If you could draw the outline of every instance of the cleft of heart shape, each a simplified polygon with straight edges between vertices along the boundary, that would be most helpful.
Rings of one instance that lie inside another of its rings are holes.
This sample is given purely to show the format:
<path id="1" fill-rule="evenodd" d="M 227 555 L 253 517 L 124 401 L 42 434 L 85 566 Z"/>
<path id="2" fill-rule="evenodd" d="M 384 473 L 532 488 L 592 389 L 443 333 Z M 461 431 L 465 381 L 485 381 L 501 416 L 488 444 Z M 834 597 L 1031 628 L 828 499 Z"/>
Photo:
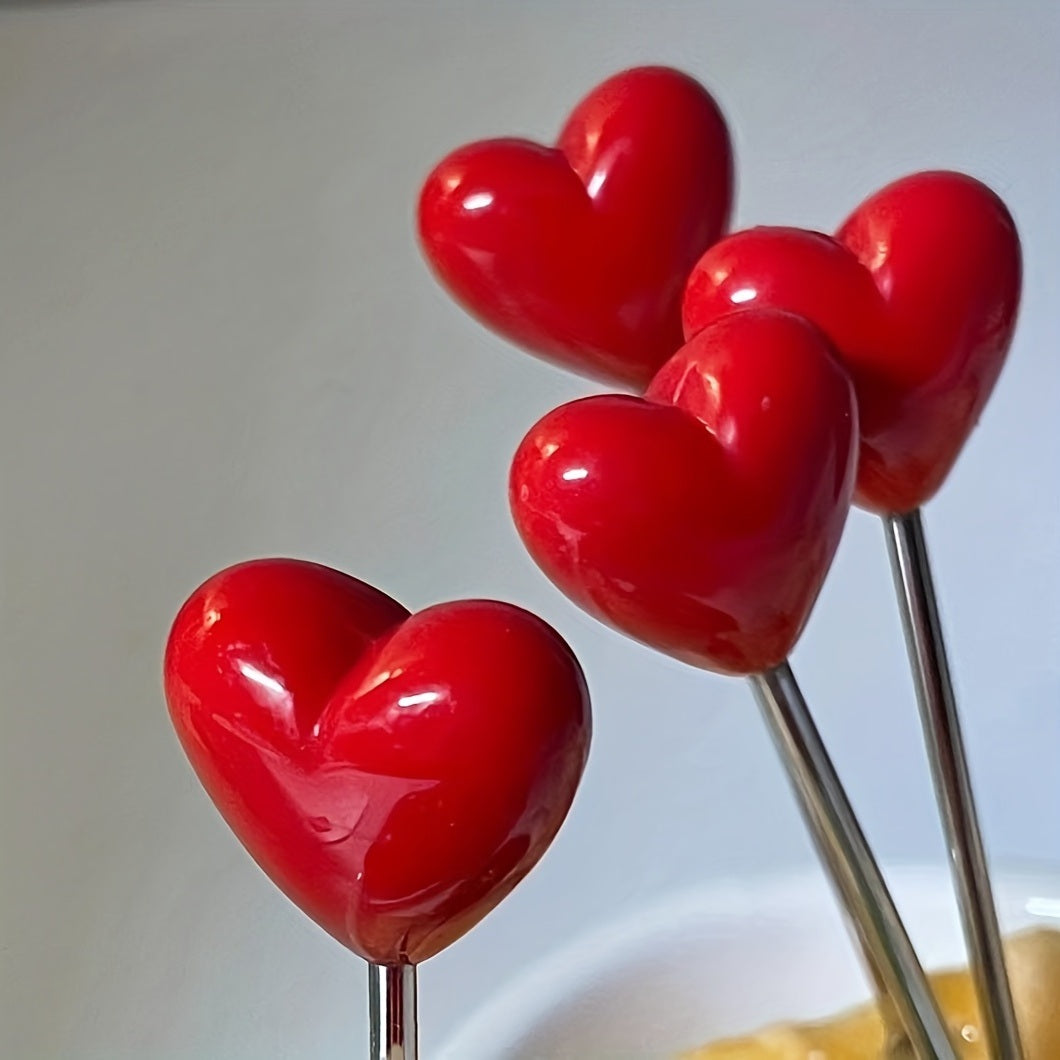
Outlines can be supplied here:
<path id="1" fill-rule="evenodd" d="M 688 273 L 702 252 L 726 230 L 733 192 L 732 149 L 725 121 L 711 96 L 691 77 L 666 67 L 641 67 L 621 72 L 593 89 L 573 110 L 553 147 L 513 138 L 481 141 L 458 148 L 439 163 L 424 182 L 418 206 L 418 233 L 425 257 L 440 281 L 473 316 L 525 349 L 572 370 L 618 385 L 642 390 L 660 365 L 681 346 L 681 296 Z"/>
<path id="2" fill-rule="evenodd" d="M 171 718 L 193 768 L 224 818 L 260 867 L 311 918 L 354 952 L 379 964 L 417 963 L 431 957 L 472 927 L 520 881 L 544 853 L 568 812 L 586 761 L 591 728 L 587 690 L 580 667 L 564 641 L 540 619 L 512 605 L 486 600 L 440 604 L 412 615 L 388 596 L 336 570 L 297 560 L 272 559 L 248 562 L 214 575 L 189 598 L 174 622 L 165 653 L 164 682 Z"/>
<path id="3" fill-rule="evenodd" d="M 959 173 L 940 171 L 915 174 L 888 185 L 861 204 L 833 236 L 791 228 L 761 227 L 734 234 L 711 247 L 693 269 L 684 296 L 683 317 L 686 338 L 724 316 L 753 306 L 779 307 L 805 316 L 830 337 L 848 367 L 858 395 L 861 432 L 856 502 L 879 513 L 905 513 L 927 502 L 944 483 L 993 390 L 1012 340 L 1020 297 L 1022 251 L 1013 219 L 1000 199 L 980 182 Z"/>
<path id="4" fill-rule="evenodd" d="M 819 330 L 801 317 L 772 309 L 733 313 L 702 331 L 665 364 L 642 398 L 624 395 L 593 396 L 560 406 L 537 423 L 522 441 L 511 466 L 510 501 L 516 526 L 530 554 L 556 586 L 587 611 L 638 640 L 696 666 L 730 674 L 757 673 L 783 662 L 801 633 L 831 564 L 849 510 L 855 474 L 857 415 L 851 380 Z"/>

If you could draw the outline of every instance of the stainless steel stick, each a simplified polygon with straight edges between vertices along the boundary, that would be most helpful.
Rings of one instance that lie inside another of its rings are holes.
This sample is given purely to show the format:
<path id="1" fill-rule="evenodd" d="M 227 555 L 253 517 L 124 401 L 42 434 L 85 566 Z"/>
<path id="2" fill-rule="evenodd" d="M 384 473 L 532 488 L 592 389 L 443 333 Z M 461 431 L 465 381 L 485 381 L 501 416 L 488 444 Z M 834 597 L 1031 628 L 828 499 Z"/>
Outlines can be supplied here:
<path id="1" fill-rule="evenodd" d="M 881 1000 L 886 1019 L 889 1008 L 905 1033 L 907 1045 L 920 1060 L 957 1060 L 957 1055 L 941 1012 L 884 880 L 790 668 L 786 662 L 749 679 L 788 775 L 820 856 L 845 909 L 874 980 L 883 993 Z M 889 1044 L 889 1056 L 901 1056 L 902 1041 Z"/>
<path id="2" fill-rule="evenodd" d="M 368 964 L 369 988 L 370 1060 L 418 1060 L 417 988 L 416 966 L 409 964 L 393 965 Z"/>
<path id="3" fill-rule="evenodd" d="M 915 509 L 908 514 L 885 516 L 887 543 L 932 774 L 949 851 L 971 972 L 976 988 L 987 1051 L 996 1060 L 1022 1060 L 1023 1053 L 1004 958 L 1003 949 L 941 625 L 920 510 Z"/>

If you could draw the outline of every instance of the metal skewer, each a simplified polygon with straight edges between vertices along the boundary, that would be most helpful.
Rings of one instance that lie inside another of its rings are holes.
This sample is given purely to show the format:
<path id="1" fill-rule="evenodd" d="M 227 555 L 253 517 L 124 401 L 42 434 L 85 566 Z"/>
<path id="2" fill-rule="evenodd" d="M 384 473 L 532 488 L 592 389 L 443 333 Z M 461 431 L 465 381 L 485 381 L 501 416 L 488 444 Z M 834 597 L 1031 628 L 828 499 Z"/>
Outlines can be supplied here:
<path id="1" fill-rule="evenodd" d="M 910 1047 L 920 1060 L 957 1060 L 957 1055 L 941 1012 L 884 880 L 787 661 L 770 670 L 750 676 L 751 685 L 792 784 L 817 849 L 844 906 L 881 997 L 881 1008 L 890 1033 L 887 1056 L 899 1057 Z"/>
<path id="2" fill-rule="evenodd" d="M 413 964 L 384 965 L 368 963 L 369 989 L 370 1060 L 418 1060 L 417 984 L 416 968 Z"/>
<path id="3" fill-rule="evenodd" d="M 942 818 L 973 980 L 976 988 L 988 1053 L 996 1060 L 1022 1060 L 1023 1053 L 1004 958 L 1002 943 L 941 626 L 920 511 L 916 508 L 908 514 L 884 516 L 890 558 L 936 794 Z"/>

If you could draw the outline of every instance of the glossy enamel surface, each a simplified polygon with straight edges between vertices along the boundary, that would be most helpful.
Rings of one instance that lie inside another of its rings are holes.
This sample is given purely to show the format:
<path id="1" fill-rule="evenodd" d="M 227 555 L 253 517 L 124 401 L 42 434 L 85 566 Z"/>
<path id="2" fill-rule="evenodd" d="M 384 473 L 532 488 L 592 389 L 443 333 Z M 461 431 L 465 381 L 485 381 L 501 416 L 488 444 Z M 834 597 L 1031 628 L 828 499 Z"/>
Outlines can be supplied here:
<path id="1" fill-rule="evenodd" d="M 592 614 L 637 639 L 694 665 L 732 674 L 756 672 L 782 662 L 796 642 L 820 590 L 841 535 L 853 489 L 857 425 L 854 394 L 847 375 L 821 334 L 802 318 L 768 309 L 731 315 L 704 330 L 663 367 L 643 398 L 611 394 L 572 402 L 551 412 L 530 431 L 513 458 L 509 496 L 516 525 L 532 557 L 563 592 Z"/>
<path id="2" fill-rule="evenodd" d="M 542 855 L 567 814 L 586 760 L 590 733 L 589 698 L 580 668 L 563 640 L 541 620 L 512 605 L 485 600 L 441 604 L 411 616 L 395 601 L 357 580 L 327 568 L 292 560 L 261 560 L 216 574 L 192 595 L 175 620 L 165 655 L 165 689 L 173 724 L 200 781 L 249 853 L 280 888 L 314 920 L 349 948 L 377 964 L 424 961 L 467 931 L 517 884 Z"/>
<path id="3" fill-rule="evenodd" d="M 1010 346 L 1018 309 L 1021 279 L 1020 243 L 1011 216 L 995 194 L 971 177 L 949 172 L 928 172 L 901 179 L 868 198 L 841 227 L 835 238 L 795 229 L 759 228 L 735 234 L 714 245 L 697 264 L 687 284 L 683 311 L 687 337 L 726 314 L 754 305 L 781 307 L 808 317 L 831 338 L 851 372 L 858 395 L 862 431 L 856 500 L 865 507 L 880 512 L 904 513 L 926 502 L 943 484 L 992 392 Z"/>
<path id="4" fill-rule="evenodd" d="M 672 69 L 648 66 L 619 73 L 593 90 L 573 111 L 553 148 L 515 139 L 488 140 L 461 147 L 442 161 L 427 178 L 420 197 L 418 220 L 421 246 L 436 275 L 460 303 L 480 320 L 524 348 L 565 367 L 619 385 L 643 389 L 659 366 L 682 345 L 680 305 L 684 283 L 695 261 L 726 227 L 732 199 L 732 152 L 725 122 L 712 98 L 696 81 Z"/>

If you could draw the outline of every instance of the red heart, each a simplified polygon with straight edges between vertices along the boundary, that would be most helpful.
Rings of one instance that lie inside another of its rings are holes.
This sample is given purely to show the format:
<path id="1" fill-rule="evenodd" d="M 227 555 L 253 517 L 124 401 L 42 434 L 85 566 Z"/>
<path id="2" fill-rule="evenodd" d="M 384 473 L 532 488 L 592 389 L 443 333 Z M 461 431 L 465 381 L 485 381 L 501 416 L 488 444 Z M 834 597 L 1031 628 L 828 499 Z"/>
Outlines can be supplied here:
<path id="1" fill-rule="evenodd" d="M 472 314 L 519 345 L 562 366 L 615 383 L 643 388 L 660 365 L 681 346 L 680 303 L 684 281 L 697 258 L 725 230 L 732 198 L 732 154 L 725 122 L 713 99 L 696 81 L 670 68 L 646 67 L 621 72 L 593 90 L 573 111 L 553 148 L 518 139 L 489 140 L 464 146 L 446 157 L 427 178 L 419 202 L 419 234 L 424 253 L 439 279 Z"/>
<path id="2" fill-rule="evenodd" d="M 514 606 L 489 600 L 441 604 L 411 616 L 400 604 L 358 580 L 322 566 L 291 560 L 260 560 L 234 567 L 212 577 L 183 605 L 170 634 L 165 661 L 165 690 L 173 723 L 200 781 L 249 853 L 280 888 L 325 930 L 364 958 L 383 964 L 425 961 L 472 927 L 518 883 L 541 857 L 566 815 L 585 764 L 590 732 L 588 695 L 580 667 L 562 639 L 541 620 Z"/>
<path id="3" fill-rule="evenodd" d="M 657 375 L 644 398 L 614 395 L 591 397 L 563 405 L 542 419 L 524 439 L 511 465 L 510 498 L 516 525 L 531 555 L 556 585 L 581 607 L 635 638 L 694 665 L 733 674 L 763 671 L 785 659 L 808 618 L 839 541 L 851 498 L 855 470 L 856 414 L 852 385 L 820 333 L 800 316 L 765 310 L 731 315 L 692 339 Z"/>
<path id="4" fill-rule="evenodd" d="M 695 267 L 687 285 L 683 311 L 686 337 L 727 313 L 753 305 L 777 306 L 808 317 L 832 339 L 850 369 L 858 396 L 862 432 L 856 500 L 867 509 L 903 513 L 925 503 L 943 484 L 992 392 L 1011 342 L 1018 308 L 1021 278 L 1020 244 L 1012 218 L 999 198 L 981 183 L 958 173 L 928 172 L 901 179 L 867 199 L 840 228 L 837 238 L 795 229 L 759 228 L 735 234 L 712 247 Z"/>

